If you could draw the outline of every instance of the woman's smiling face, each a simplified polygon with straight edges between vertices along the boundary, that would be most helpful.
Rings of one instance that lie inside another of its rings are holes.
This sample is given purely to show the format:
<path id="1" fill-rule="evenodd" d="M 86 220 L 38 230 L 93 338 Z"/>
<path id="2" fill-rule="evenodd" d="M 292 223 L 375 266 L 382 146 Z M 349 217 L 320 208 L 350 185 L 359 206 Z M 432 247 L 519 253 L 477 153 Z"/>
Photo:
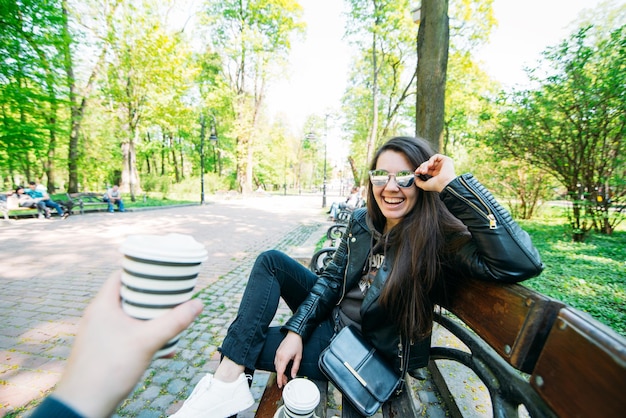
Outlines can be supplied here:
<path id="1" fill-rule="evenodd" d="M 386 219 L 385 231 L 387 231 L 400 222 L 413 208 L 417 201 L 418 191 L 414 183 L 407 187 L 399 187 L 397 183 L 394 175 L 391 175 L 386 185 L 382 186 L 376 186 L 372 185 L 373 194 L 378 205 Z M 375 170 L 384 170 L 392 174 L 409 171 L 413 173 L 416 168 L 411 165 L 404 154 L 391 150 L 387 150 L 380 154 L 376 162 Z"/>

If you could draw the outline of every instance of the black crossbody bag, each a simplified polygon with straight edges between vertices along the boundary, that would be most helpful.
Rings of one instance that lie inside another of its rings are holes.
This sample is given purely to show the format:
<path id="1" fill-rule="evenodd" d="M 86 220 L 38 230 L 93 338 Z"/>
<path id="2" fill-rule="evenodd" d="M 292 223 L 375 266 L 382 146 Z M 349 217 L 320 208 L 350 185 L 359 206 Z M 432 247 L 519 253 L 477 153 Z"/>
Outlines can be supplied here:
<path id="1" fill-rule="evenodd" d="M 320 354 L 318 365 L 320 369 L 349 402 L 363 415 L 368 417 L 374 415 L 385 401 L 389 399 L 394 392 L 402 390 L 405 372 L 404 364 L 408 361 L 408 344 L 403 348 L 401 373 L 397 372 L 387 361 L 355 328 L 348 326 L 342 329 L 331 341 L 329 346 Z"/>

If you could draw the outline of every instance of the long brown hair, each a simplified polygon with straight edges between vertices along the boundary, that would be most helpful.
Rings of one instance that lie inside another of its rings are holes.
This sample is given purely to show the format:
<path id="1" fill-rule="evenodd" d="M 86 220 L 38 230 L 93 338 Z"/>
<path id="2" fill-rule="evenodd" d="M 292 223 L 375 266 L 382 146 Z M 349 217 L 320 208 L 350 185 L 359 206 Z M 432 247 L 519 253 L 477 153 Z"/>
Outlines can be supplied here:
<path id="1" fill-rule="evenodd" d="M 391 261 L 393 266 L 380 296 L 380 303 L 394 320 L 403 335 L 413 340 L 421 339 L 431 333 L 433 318 L 433 304 L 430 297 L 431 292 L 439 283 L 442 271 L 442 263 L 448 255 L 469 238 L 469 233 L 464 224 L 450 213 L 440 199 L 438 193 L 425 191 L 417 187 L 418 192 L 415 207 L 404 217 L 402 221 L 388 232 L 387 243 L 396 249 L 395 259 Z M 379 156 L 386 151 L 394 151 L 403 154 L 414 169 L 435 154 L 426 141 L 420 138 L 406 137 L 394 137 L 381 146 L 374 157 L 370 169 L 375 169 Z M 367 208 L 375 226 L 379 231 L 383 231 L 386 219 L 377 204 L 370 184 L 368 191 Z"/>

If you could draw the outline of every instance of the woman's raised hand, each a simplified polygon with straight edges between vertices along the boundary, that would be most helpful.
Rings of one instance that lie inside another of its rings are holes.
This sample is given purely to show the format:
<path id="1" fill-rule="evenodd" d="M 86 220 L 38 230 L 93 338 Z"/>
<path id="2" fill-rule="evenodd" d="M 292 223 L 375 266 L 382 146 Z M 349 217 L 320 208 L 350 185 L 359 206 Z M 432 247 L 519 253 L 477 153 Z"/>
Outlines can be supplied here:
<path id="1" fill-rule="evenodd" d="M 453 160 L 451 158 L 441 154 L 434 154 L 431 158 L 420 165 L 415 171 L 415 184 L 420 188 L 426 191 L 433 191 L 440 192 L 456 177 Z M 422 180 L 419 176 L 424 175 L 431 176 L 426 180 Z"/>

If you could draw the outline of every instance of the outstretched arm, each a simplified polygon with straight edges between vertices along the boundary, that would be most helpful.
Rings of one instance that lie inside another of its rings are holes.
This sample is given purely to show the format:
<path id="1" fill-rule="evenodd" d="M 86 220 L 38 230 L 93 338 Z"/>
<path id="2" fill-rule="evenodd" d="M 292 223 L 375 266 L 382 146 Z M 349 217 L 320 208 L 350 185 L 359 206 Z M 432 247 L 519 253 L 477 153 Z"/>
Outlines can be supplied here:
<path id="1" fill-rule="evenodd" d="M 86 310 L 80 324 L 76 339 L 63 375 L 52 396 L 59 400 L 84 417 L 102 417 L 111 415 L 119 403 L 129 394 L 148 366 L 157 350 L 191 324 L 203 308 L 200 300 L 194 299 L 179 306 L 161 317 L 147 321 L 137 320 L 127 315 L 122 309 L 120 303 L 120 289 L 121 281 L 119 272 L 108 279 L 99 293 Z"/>

